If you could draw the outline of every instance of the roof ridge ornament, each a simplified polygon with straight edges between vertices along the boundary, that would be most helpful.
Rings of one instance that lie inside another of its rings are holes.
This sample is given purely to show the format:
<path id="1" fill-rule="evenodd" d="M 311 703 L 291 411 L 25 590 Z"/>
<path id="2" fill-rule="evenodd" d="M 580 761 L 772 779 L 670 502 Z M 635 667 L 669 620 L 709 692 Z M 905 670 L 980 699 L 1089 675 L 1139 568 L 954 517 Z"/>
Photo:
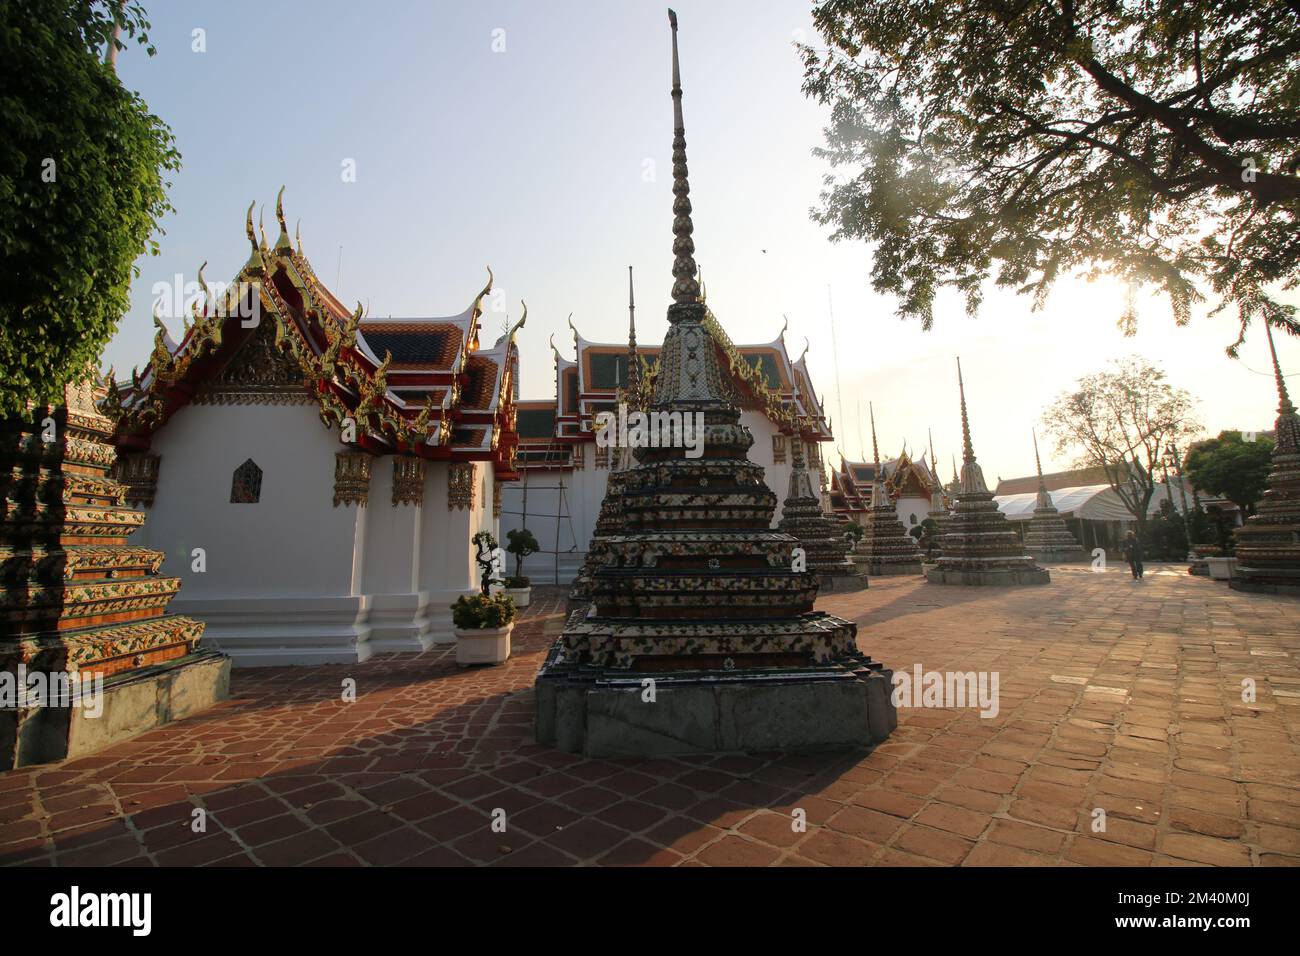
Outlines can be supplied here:
<path id="1" fill-rule="evenodd" d="M 257 272 L 265 269 L 265 262 L 258 245 L 257 238 L 254 230 L 252 218 L 253 209 L 256 205 L 256 200 L 250 202 L 246 215 L 245 231 L 251 247 L 250 256 L 245 265 L 245 270 Z"/>
<path id="2" fill-rule="evenodd" d="M 470 308 L 471 319 L 475 319 L 482 311 L 481 307 L 482 301 L 492 290 L 494 281 L 494 275 L 490 265 L 485 267 L 488 273 L 488 280 L 485 286 L 475 298 Z"/>
<path id="3" fill-rule="evenodd" d="M 291 252 L 293 248 L 288 232 L 283 207 L 283 196 L 286 187 L 282 185 L 277 195 L 275 213 L 280 228 L 280 232 L 274 248 L 277 253 Z"/>
<path id="4" fill-rule="evenodd" d="M 685 139 L 677 32 L 678 26 L 676 13 L 670 8 L 668 12 L 672 36 L 672 96 L 674 115 L 674 135 L 672 144 L 674 235 L 673 249 L 674 253 L 672 299 L 679 304 L 690 304 L 702 302 L 700 285 L 696 279 L 697 268 L 694 258 L 693 230 Z"/>

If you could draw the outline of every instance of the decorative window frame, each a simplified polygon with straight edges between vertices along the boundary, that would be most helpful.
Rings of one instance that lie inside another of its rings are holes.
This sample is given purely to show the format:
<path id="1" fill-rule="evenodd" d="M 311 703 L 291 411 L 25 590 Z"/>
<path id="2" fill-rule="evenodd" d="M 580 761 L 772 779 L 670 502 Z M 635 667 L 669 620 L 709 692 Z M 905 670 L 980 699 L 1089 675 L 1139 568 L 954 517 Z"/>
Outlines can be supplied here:
<path id="1" fill-rule="evenodd" d="M 260 493 L 264 474 L 263 469 L 249 457 L 232 472 L 232 480 L 230 496 L 230 504 L 256 504 L 260 502 Z"/>
<path id="2" fill-rule="evenodd" d="M 773 462 L 776 464 L 784 464 L 786 461 L 786 436 L 780 433 L 772 434 L 772 450 Z"/>
<path id="3" fill-rule="evenodd" d="M 453 463 L 448 466 L 447 487 L 447 504 L 448 510 L 465 509 L 472 510 L 474 506 L 475 492 L 474 467 L 472 463 Z"/>
<path id="4" fill-rule="evenodd" d="M 418 507 L 423 505 L 424 488 L 426 475 L 426 461 L 416 456 L 402 455 L 393 457 L 392 492 L 392 505 L 396 507 L 402 504 L 410 504 Z"/>

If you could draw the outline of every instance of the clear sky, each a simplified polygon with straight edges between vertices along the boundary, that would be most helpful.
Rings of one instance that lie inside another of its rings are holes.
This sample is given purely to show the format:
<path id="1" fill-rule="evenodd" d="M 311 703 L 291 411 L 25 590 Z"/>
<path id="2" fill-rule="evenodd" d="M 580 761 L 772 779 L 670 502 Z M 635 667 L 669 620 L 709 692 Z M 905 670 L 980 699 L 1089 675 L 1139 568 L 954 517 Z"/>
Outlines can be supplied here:
<path id="1" fill-rule="evenodd" d="M 304 248 L 319 275 L 345 302 L 364 302 L 371 317 L 447 315 L 463 311 L 493 268 L 501 295 L 484 319 L 488 337 L 527 300 L 530 318 L 520 337 L 523 397 L 550 398 L 554 390 L 549 338 L 571 356 L 567 315 L 590 341 L 620 341 L 626 337 L 626 266 L 635 266 L 640 340 L 661 341 L 671 285 L 670 34 L 662 2 L 510 2 L 146 1 L 158 54 L 130 48 L 119 59 L 120 76 L 173 128 L 183 159 L 158 256 L 141 259 L 131 308 L 103 359 L 123 376 L 146 360 L 152 341 L 151 290 L 156 282 L 191 281 L 205 259 L 207 279 L 231 279 L 249 254 L 242 223 L 249 201 L 264 203 L 268 240 L 275 240 L 274 198 L 282 184 L 290 227 L 301 217 Z M 977 318 L 968 319 L 958 298 L 940 298 L 931 333 L 895 318 L 894 303 L 869 288 L 870 249 L 859 243 L 833 244 L 810 218 L 825 170 L 809 153 L 821 140 L 824 112 L 802 95 L 794 39 L 815 39 L 807 1 L 679 0 L 680 42 L 696 245 L 712 308 L 736 342 L 770 342 L 789 315 L 787 346 L 796 357 L 810 339 L 809 362 L 842 449 L 856 458 L 867 401 L 874 402 L 882 455 L 923 447 L 930 427 L 941 464 L 961 448 L 954 356 L 962 355 L 975 449 L 989 480 L 1033 473 L 1030 428 L 1058 392 L 1115 357 L 1138 352 L 1195 395 L 1207 430 L 1272 428 L 1277 401 L 1265 341 L 1257 335 L 1234 363 L 1222 351 L 1236 336 L 1235 317 L 1198 311 L 1190 327 L 1177 328 L 1163 299 L 1141 298 L 1139 334 L 1127 340 L 1116 329 L 1125 291 L 1115 283 L 1063 282 L 1039 313 L 1021 296 L 991 292 Z M 1278 341 L 1284 371 L 1300 374 L 1300 341 Z M 1052 471 L 1069 463 L 1045 444 L 1044 468 Z M 341 175 L 349 159 L 357 172 L 353 183 Z"/>

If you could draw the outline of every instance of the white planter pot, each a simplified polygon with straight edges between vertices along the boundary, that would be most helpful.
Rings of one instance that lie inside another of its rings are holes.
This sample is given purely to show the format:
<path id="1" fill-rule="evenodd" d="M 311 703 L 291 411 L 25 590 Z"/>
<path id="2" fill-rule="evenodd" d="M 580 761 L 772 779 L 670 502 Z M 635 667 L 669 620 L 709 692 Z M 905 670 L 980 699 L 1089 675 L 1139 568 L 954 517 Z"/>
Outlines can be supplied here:
<path id="1" fill-rule="evenodd" d="M 456 640 L 456 660 L 458 665 L 498 664 L 508 660 L 511 652 L 511 634 L 513 627 L 512 623 L 502 628 L 492 629 L 473 629 L 465 630 L 454 628 Z"/>
<path id="2" fill-rule="evenodd" d="M 1237 565 L 1237 559 L 1233 557 L 1209 557 L 1205 559 L 1211 578 L 1217 580 L 1230 580 Z"/>
<path id="3" fill-rule="evenodd" d="M 502 593 L 506 590 L 502 584 L 498 583 L 491 583 L 489 586 L 489 595 L 494 595 Z"/>
<path id="4" fill-rule="evenodd" d="M 523 608 L 529 606 L 531 587 L 525 588 L 506 588 L 505 593 L 512 598 L 517 608 Z"/>

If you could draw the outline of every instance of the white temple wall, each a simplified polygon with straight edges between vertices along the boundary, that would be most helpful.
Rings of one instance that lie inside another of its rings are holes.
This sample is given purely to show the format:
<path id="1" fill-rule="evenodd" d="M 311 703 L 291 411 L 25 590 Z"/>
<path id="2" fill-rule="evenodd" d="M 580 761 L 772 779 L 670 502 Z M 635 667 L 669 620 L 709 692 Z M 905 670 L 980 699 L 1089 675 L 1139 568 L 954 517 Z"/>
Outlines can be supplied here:
<path id="1" fill-rule="evenodd" d="M 931 502 L 929 498 L 921 497 L 907 496 L 898 498 L 895 504 L 898 517 L 905 530 L 909 531 L 924 521 L 931 507 Z"/>
<path id="2" fill-rule="evenodd" d="M 432 644 L 428 612 L 429 594 L 419 586 L 423 505 L 402 503 L 395 506 L 392 502 L 394 457 L 382 456 L 372 460 L 364 555 L 363 591 L 370 597 L 370 644 L 375 652 L 425 650 Z M 428 463 L 427 468 L 447 468 L 443 463 Z"/>
<path id="3" fill-rule="evenodd" d="M 448 507 L 448 488 L 449 466 L 443 463 L 431 463 L 427 470 L 424 493 L 424 505 L 420 512 L 418 589 L 427 595 L 427 641 L 433 643 L 451 643 L 455 640 L 450 609 L 458 596 L 472 594 L 479 589 L 478 569 L 474 560 L 475 548 L 470 541 L 479 530 L 493 528 L 491 496 L 491 464 L 477 461 L 473 466 L 474 501 L 472 508 Z"/>
<path id="4" fill-rule="evenodd" d="M 333 505 L 335 453 L 342 449 L 335 432 L 325 430 L 313 405 L 188 405 L 154 436 L 151 451 L 161 456 L 157 492 L 145 526 L 134 539 L 167 553 L 162 572 L 180 577 L 183 586 L 172 608 L 207 622 L 206 641 L 231 654 L 237 664 L 273 664 L 363 660 L 369 656 L 368 600 L 360 587 L 364 568 L 365 508 Z M 258 502 L 230 503 L 233 472 L 249 458 L 263 471 Z M 203 548 L 204 570 L 194 571 L 194 548 Z"/>

